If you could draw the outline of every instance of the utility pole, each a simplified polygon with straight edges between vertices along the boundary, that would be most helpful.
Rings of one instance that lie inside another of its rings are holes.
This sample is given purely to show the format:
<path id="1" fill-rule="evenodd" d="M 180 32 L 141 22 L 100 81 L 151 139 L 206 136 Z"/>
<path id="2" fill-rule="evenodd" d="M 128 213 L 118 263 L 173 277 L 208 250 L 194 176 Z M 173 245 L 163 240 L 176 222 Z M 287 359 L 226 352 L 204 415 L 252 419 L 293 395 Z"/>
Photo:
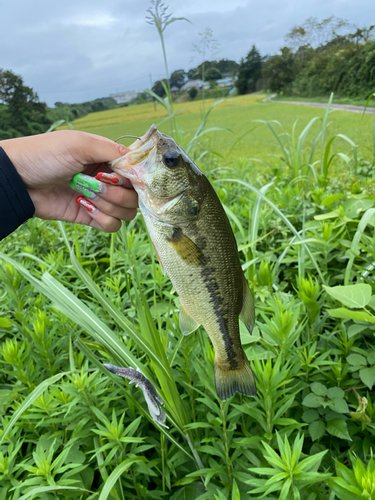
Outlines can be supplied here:
<path id="1" fill-rule="evenodd" d="M 150 72 L 149 76 L 150 82 L 150 91 L 152 88 L 152 76 Z M 153 99 L 154 107 L 154 111 L 156 111 L 156 103 L 154 98 L 151 99 Z"/>

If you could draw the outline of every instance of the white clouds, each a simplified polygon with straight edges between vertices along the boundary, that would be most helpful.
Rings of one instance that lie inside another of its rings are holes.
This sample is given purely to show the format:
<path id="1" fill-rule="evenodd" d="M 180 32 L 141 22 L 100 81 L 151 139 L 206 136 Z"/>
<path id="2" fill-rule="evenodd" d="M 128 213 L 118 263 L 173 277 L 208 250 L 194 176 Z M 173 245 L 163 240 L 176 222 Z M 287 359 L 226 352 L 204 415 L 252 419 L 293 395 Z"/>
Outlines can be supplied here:
<path id="1" fill-rule="evenodd" d="M 72 0 L 53 2 L 49 0 L 19 0 L 12 2 L 2 2 L 2 27 L 0 33 L 0 67 L 8 68 L 22 75 L 26 83 L 34 88 L 42 98 L 52 105 L 56 100 L 78 102 L 107 95 L 112 92 L 128 90 L 139 90 L 149 85 L 149 73 L 156 79 L 165 76 L 160 42 L 156 29 L 145 22 L 146 11 L 149 6 L 149 0 Z M 368 17 L 373 8 L 373 0 L 362 0 L 360 10 L 355 0 L 312 0 L 306 3 L 299 0 L 263 0 L 204 0 L 169 0 L 170 10 L 176 17 L 184 16 L 191 20 L 193 25 L 183 21 L 176 22 L 167 27 L 165 35 L 170 70 L 182 68 L 186 69 L 201 62 L 197 56 L 192 64 L 192 44 L 197 42 L 198 34 L 208 26 L 213 29 L 214 36 L 221 44 L 218 56 L 240 60 L 255 43 L 263 55 L 275 53 L 284 43 L 284 36 L 294 25 L 302 23 L 309 15 L 323 18 L 333 15 L 347 19 L 361 26 L 369 24 Z"/>
<path id="2" fill-rule="evenodd" d="M 96 12 L 98 13 L 93 13 L 70 18 L 61 21 L 61 24 L 67 26 L 85 26 L 101 28 L 108 28 L 112 26 L 116 22 L 115 18 L 107 13 L 103 12 Z"/>

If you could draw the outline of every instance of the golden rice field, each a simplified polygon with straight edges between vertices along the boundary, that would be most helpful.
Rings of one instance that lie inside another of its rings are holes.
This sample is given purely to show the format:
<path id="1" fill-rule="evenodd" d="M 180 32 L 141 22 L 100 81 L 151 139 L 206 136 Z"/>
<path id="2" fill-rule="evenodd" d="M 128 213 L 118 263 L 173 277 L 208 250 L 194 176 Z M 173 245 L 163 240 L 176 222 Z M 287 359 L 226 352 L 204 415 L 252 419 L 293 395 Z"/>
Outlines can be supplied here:
<path id="1" fill-rule="evenodd" d="M 293 125 L 297 120 L 296 130 L 297 136 L 313 117 L 324 117 L 324 109 L 282 103 L 262 102 L 264 95 L 254 94 L 225 99 L 214 106 L 207 123 L 208 127 L 220 126 L 230 130 L 223 132 L 210 133 L 210 149 L 226 157 L 237 139 L 246 132 L 251 131 L 238 143 L 228 159 L 239 158 L 257 158 L 273 162 L 279 162 L 270 155 L 279 154 L 276 140 L 266 126 L 256 120 L 278 120 L 286 133 L 291 133 Z M 158 124 L 167 118 L 167 111 L 160 105 L 156 105 L 156 110 L 151 102 L 146 104 L 132 106 L 90 114 L 73 122 L 74 128 L 114 139 L 124 134 L 143 135 L 152 123 Z M 370 159 L 373 146 L 373 116 L 344 111 L 331 111 L 327 137 L 339 134 L 345 134 L 357 144 L 360 157 Z M 204 112 L 202 101 L 175 104 L 175 111 L 178 111 L 177 120 L 182 133 L 182 146 L 186 145 L 192 137 L 201 121 Z M 310 149 L 317 130 L 322 126 L 319 119 L 312 127 L 305 144 L 306 150 Z M 333 145 L 333 151 L 335 149 L 349 153 L 351 149 L 343 140 L 338 138 Z M 167 134 L 171 131 L 169 120 L 160 125 L 160 129 Z M 205 101 L 205 112 L 216 102 L 211 99 Z M 282 134 L 282 127 L 275 125 L 277 132 Z"/>

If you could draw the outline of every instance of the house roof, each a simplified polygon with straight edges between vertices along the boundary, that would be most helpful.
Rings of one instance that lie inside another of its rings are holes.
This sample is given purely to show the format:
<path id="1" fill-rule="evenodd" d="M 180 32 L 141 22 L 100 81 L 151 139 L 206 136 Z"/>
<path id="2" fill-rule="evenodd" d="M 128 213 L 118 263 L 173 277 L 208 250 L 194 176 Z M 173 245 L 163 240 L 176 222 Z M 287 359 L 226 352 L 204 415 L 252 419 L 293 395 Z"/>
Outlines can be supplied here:
<path id="1" fill-rule="evenodd" d="M 193 87 L 201 88 L 203 84 L 203 81 L 199 79 L 195 79 L 197 80 L 190 80 L 184 84 L 181 88 L 181 90 L 188 90 Z"/>
<path id="2" fill-rule="evenodd" d="M 220 83 L 224 83 L 222 84 L 228 83 L 233 81 L 233 78 L 231 77 L 224 77 L 226 78 L 219 79 L 215 82 Z"/>

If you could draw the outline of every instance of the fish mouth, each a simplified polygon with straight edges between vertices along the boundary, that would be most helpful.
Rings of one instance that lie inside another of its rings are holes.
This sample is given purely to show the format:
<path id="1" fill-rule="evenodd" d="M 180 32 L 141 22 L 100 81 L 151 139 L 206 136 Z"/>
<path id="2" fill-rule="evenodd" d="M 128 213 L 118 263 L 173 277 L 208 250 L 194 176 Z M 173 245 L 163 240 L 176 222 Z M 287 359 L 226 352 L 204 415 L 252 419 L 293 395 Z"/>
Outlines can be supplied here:
<path id="1" fill-rule="evenodd" d="M 152 151 L 156 149 L 157 144 L 162 134 L 157 129 L 156 125 L 153 124 L 145 134 L 129 146 L 129 151 L 123 156 L 113 161 L 105 163 L 106 165 L 120 175 L 129 179 L 134 184 L 142 184 L 141 179 L 143 173 L 146 167 L 146 161 L 152 152 Z"/>

